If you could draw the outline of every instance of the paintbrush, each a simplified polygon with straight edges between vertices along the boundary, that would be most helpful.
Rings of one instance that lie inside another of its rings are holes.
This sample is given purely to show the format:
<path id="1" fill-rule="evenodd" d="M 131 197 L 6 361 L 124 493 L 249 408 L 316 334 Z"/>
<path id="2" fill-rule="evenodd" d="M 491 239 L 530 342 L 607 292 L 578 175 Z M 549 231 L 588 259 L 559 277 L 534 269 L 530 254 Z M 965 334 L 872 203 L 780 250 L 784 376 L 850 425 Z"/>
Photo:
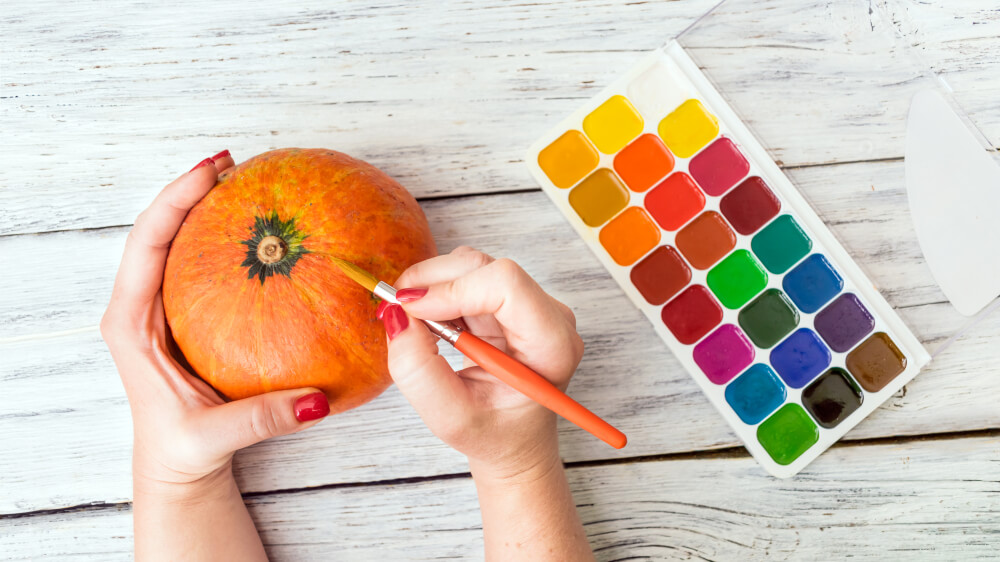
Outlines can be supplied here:
<path id="1" fill-rule="evenodd" d="M 562 392 L 543 377 L 497 348 L 461 328 L 456 323 L 421 320 L 435 336 L 447 341 L 467 357 L 485 370 L 521 393 L 592 434 L 618 450 L 626 445 L 627 439 L 623 433 Z M 330 256 L 334 263 L 350 278 L 379 298 L 392 303 L 399 304 L 395 297 L 396 289 L 350 262 Z"/>

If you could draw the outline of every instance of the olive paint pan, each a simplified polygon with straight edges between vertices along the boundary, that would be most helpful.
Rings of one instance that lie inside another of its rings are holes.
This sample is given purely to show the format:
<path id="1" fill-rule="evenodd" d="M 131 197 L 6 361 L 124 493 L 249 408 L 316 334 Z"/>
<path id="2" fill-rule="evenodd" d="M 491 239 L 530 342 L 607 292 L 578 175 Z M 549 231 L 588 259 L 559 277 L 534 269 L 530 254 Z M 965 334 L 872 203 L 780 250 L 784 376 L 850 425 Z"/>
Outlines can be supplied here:
<path id="1" fill-rule="evenodd" d="M 527 157 L 532 174 L 726 420 L 766 471 L 781 478 L 794 475 L 916 375 L 931 357 L 677 41 L 654 52 L 535 143 Z"/>

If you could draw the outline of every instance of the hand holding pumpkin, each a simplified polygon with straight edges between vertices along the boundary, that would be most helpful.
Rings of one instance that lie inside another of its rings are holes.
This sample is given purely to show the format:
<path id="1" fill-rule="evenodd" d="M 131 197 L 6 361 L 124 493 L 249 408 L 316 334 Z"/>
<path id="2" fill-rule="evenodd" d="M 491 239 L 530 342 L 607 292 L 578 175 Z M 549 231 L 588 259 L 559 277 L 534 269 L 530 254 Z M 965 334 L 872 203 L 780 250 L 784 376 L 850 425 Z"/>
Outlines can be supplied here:
<path id="1" fill-rule="evenodd" d="M 189 372 L 174 345 L 165 321 L 161 287 L 168 249 L 187 213 L 216 183 L 219 173 L 233 166 L 233 159 L 226 151 L 207 160 L 166 187 L 136 220 L 128 238 L 110 302 L 101 323 L 101 331 L 116 363 L 131 406 L 134 430 L 133 474 L 136 488 L 146 485 L 193 483 L 216 474 L 229 474 L 233 452 L 271 437 L 297 431 L 315 424 L 330 410 L 326 398 L 315 389 L 285 390 L 227 403 L 207 384 Z"/>
<path id="2" fill-rule="evenodd" d="M 524 552 L 571 554 L 570 559 L 585 559 L 591 555 L 559 460 L 555 415 L 471 364 L 456 374 L 437 353 L 437 341 L 420 322 L 409 323 L 403 308 L 416 317 L 439 320 L 461 319 L 474 334 L 496 345 L 560 387 L 565 387 L 583 354 L 572 311 L 545 293 L 523 270 L 509 260 L 495 260 L 475 250 L 460 248 L 448 255 L 433 258 L 410 267 L 397 282 L 398 287 L 428 287 L 400 290 L 396 297 L 407 304 L 378 307 L 390 338 L 388 365 L 394 379 L 430 428 L 447 443 L 468 455 L 482 503 L 486 550 L 502 560 Z M 315 424 L 331 411 L 327 396 L 315 388 L 283 390 L 227 402 L 189 368 L 173 339 L 166 320 L 163 290 L 168 251 L 189 212 L 235 164 L 227 151 L 207 159 L 166 187 L 138 218 L 129 236 L 110 302 L 100 328 L 118 368 L 132 411 L 134 434 L 133 469 L 133 506 L 136 560 L 208 559 L 266 560 L 266 554 L 232 475 L 231 460 L 235 451 L 268 438 L 297 431 Z M 421 223 L 428 242 L 413 252 L 433 253 L 425 221 Z"/>
<path id="3" fill-rule="evenodd" d="M 507 259 L 496 260 L 476 250 L 461 247 L 449 254 L 426 260 L 406 269 L 397 282 L 397 298 L 403 305 L 384 305 L 379 311 L 391 340 L 389 347 L 389 368 L 395 382 L 432 431 L 445 442 L 469 458 L 473 474 L 508 479 L 538 467 L 559 463 L 555 415 L 466 360 L 465 368 L 456 374 L 438 353 L 437 340 L 421 323 L 408 321 L 406 316 L 434 320 L 462 319 L 472 333 L 495 345 L 564 390 L 583 355 L 583 342 L 577 333 L 574 314 L 564 305 L 544 292 L 517 264 Z"/>

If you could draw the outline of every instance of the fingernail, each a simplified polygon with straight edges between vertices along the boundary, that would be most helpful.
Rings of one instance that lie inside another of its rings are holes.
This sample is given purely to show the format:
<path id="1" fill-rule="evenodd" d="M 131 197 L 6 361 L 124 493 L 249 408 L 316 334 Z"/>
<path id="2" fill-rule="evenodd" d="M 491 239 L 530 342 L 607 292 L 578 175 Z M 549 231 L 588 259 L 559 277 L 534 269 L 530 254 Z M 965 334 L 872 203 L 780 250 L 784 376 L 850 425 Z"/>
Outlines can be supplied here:
<path id="1" fill-rule="evenodd" d="M 428 292 L 428 288 L 405 288 L 397 290 L 396 295 L 396 299 L 401 303 L 407 303 L 415 301 L 425 296 Z"/>
<path id="2" fill-rule="evenodd" d="M 379 303 L 377 308 L 376 313 L 377 318 L 381 320 L 383 317 L 385 309 L 390 303 L 384 300 Z"/>
<path id="3" fill-rule="evenodd" d="M 206 158 L 190 170 L 189 171 L 193 171 L 199 168 L 213 163 L 213 159 L 211 158 Z"/>
<path id="4" fill-rule="evenodd" d="M 384 308 L 382 320 L 389 339 L 394 339 L 400 333 L 408 327 L 408 319 L 405 313 L 399 305 L 393 304 L 389 304 Z"/>
<path id="5" fill-rule="evenodd" d="M 311 421 L 325 417 L 329 414 L 330 410 L 328 401 L 324 393 L 320 392 L 316 392 L 300 397 L 294 404 L 294 409 L 295 417 L 301 422 Z"/>
<path id="6" fill-rule="evenodd" d="M 230 152 L 226 149 L 211 157 L 211 161 L 215 162 L 223 158 L 230 156 Z"/>

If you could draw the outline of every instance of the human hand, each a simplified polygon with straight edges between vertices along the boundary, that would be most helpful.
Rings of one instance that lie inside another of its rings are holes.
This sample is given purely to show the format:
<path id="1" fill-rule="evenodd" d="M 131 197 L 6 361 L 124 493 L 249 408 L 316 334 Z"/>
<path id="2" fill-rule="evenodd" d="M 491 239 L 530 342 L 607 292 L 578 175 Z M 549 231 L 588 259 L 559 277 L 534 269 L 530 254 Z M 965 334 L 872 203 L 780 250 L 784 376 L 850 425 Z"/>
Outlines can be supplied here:
<path id="1" fill-rule="evenodd" d="M 451 253 L 421 262 L 404 271 L 397 282 L 397 298 L 403 305 L 385 304 L 378 309 L 389 336 L 389 369 L 397 385 L 435 435 L 468 457 L 474 474 L 503 479 L 515 478 L 534 470 L 547 470 L 559 462 L 555 415 L 470 362 L 457 374 L 438 353 L 437 340 L 421 322 L 411 322 L 406 315 L 431 320 L 461 319 L 470 331 L 529 367 L 564 390 L 583 355 L 583 342 L 576 331 L 575 318 L 569 308 L 550 296 L 513 261 L 493 258 L 470 248 L 460 247 Z"/>
<path id="2" fill-rule="evenodd" d="M 130 404 L 134 430 L 133 475 L 136 487 L 161 484 L 188 484 L 230 471 L 234 451 L 272 437 L 290 433 L 315 425 L 329 412 L 329 404 L 321 391 L 309 388 L 274 392 L 228 403 L 207 384 L 188 370 L 172 339 L 165 319 L 161 290 L 164 268 L 170 244 L 190 209 L 215 185 L 219 175 L 235 164 L 227 150 L 206 160 L 164 188 L 149 207 L 139 215 L 129 234 L 109 305 L 101 321 L 101 331 L 117 366 Z"/>

